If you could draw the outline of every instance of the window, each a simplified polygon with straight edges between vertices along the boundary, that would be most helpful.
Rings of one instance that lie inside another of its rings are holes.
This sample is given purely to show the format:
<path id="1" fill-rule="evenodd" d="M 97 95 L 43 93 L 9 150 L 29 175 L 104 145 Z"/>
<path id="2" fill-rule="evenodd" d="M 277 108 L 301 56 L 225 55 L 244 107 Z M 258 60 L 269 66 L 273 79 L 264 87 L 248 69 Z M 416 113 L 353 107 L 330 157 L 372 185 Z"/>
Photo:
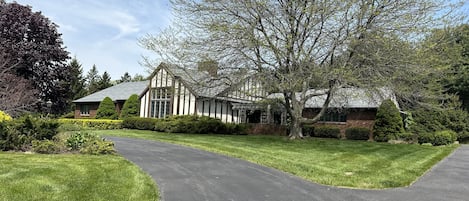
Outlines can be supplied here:
<path id="1" fill-rule="evenodd" d="M 89 114 L 89 105 L 80 105 L 80 115 L 83 116 L 89 116 L 90 112 Z"/>
<path id="2" fill-rule="evenodd" d="M 170 102 L 171 98 L 171 88 L 165 87 L 161 87 L 163 88 L 156 88 L 152 89 L 151 94 L 150 116 L 150 117 L 155 118 L 163 118 L 169 115 L 171 106 Z"/>
<path id="3" fill-rule="evenodd" d="M 319 121 L 328 122 L 346 122 L 346 113 L 345 115 L 344 111 L 330 110 L 328 110 L 320 119 Z"/>

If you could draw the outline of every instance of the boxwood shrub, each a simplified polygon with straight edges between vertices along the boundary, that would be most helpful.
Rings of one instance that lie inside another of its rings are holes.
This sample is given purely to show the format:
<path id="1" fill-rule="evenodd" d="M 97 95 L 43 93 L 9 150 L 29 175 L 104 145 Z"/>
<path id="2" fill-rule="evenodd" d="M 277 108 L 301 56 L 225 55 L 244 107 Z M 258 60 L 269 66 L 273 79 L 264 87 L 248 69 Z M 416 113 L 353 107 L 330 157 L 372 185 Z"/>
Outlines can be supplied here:
<path id="1" fill-rule="evenodd" d="M 314 137 L 331 138 L 340 138 L 340 128 L 336 127 L 328 126 L 316 126 L 314 129 Z"/>
<path id="2" fill-rule="evenodd" d="M 359 127 L 350 127 L 345 130 L 345 133 L 346 139 L 353 140 L 368 140 L 369 138 L 370 130 L 369 128 Z"/>
<path id="3" fill-rule="evenodd" d="M 316 128 L 312 125 L 304 125 L 302 131 L 303 135 L 306 136 L 314 136 L 314 128 Z"/>

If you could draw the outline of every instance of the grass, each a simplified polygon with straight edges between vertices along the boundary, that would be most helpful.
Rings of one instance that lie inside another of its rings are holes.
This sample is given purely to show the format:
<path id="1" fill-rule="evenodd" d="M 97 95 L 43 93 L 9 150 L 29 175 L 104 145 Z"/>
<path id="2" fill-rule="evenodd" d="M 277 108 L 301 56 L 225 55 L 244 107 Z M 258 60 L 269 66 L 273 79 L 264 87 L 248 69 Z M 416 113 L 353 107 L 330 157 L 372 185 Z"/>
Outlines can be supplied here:
<path id="1" fill-rule="evenodd" d="M 128 137 L 155 140 L 189 146 L 209 151 L 223 154 L 243 159 L 266 166 L 271 167 L 293 174 L 310 181 L 326 185 L 368 189 L 379 189 L 408 186 L 415 181 L 434 165 L 453 151 L 458 146 L 450 146 L 436 147 L 416 145 L 395 144 L 315 138 L 295 141 L 288 140 L 283 137 L 265 136 L 204 135 L 182 134 L 170 134 L 136 130 L 105 130 L 101 131 L 91 131 L 101 135 Z"/>
<path id="2" fill-rule="evenodd" d="M 50 155 L 0 152 L 0 200 L 85 200 L 111 200 L 115 201 L 122 200 L 159 200 L 159 195 L 156 186 L 152 179 L 140 169 L 120 156 L 112 155 L 103 155 L 99 156 L 72 154 L 62 154 Z"/>

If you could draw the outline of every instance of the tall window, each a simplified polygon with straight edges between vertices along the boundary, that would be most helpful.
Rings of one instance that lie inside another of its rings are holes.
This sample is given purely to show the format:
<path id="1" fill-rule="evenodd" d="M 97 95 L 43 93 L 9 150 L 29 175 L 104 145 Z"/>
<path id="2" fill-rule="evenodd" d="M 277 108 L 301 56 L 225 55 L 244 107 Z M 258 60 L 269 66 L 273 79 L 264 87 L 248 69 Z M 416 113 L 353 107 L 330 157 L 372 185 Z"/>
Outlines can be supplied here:
<path id="1" fill-rule="evenodd" d="M 80 115 L 83 116 L 89 116 L 90 112 L 89 114 L 89 106 L 87 105 L 80 105 Z"/>
<path id="2" fill-rule="evenodd" d="M 171 88 L 167 87 L 163 87 L 159 88 L 156 88 L 152 89 L 151 94 L 150 116 L 150 117 L 155 118 L 163 118 L 170 114 L 170 110 L 171 106 L 170 102 L 171 98 Z"/>

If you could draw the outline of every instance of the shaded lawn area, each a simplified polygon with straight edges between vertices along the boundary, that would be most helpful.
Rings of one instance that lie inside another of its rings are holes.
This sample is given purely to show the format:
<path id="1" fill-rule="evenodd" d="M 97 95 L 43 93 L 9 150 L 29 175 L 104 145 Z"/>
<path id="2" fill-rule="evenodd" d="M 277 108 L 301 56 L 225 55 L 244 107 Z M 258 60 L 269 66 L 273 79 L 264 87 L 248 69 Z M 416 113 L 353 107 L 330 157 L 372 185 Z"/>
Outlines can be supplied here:
<path id="1" fill-rule="evenodd" d="M 126 160 L 120 156 L 112 155 L 103 155 L 99 156 L 72 154 L 60 154 L 52 155 L 0 152 L 0 200 L 81 200 L 133 200 L 137 201 L 144 200 L 159 200 L 159 194 L 155 184 L 152 179 L 139 168 Z"/>
<path id="2" fill-rule="evenodd" d="M 310 181 L 326 185 L 371 189 L 377 189 L 408 186 L 415 181 L 434 165 L 453 151 L 457 146 L 436 147 L 416 145 L 394 144 L 370 142 L 315 138 L 291 141 L 283 137 L 271 136 L 245 136 L 223 135 L 168 134 L 150 131 L 130 130 L 105 130 L 92 132 L 102 135 L 148 139 L 184 145 L 243 159 L 262 165 L 275 168 L 293 174 Z"/>

